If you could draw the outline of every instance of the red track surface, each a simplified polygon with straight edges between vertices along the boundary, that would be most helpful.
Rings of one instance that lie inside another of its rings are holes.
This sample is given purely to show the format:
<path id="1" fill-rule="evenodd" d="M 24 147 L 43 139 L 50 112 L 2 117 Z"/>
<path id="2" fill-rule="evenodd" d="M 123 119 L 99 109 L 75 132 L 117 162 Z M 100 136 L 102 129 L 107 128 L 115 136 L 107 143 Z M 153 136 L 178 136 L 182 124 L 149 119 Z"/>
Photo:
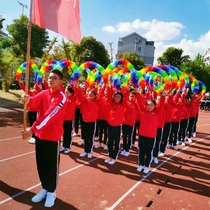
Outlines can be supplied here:
<path id="1" fill-rule="evenodd" d="M 94 149 L 93 155 L 93 159 L 82 158 L 78 155 L 83 151 L 83 146 L 78 146 L 76 142 L 80 139 L 73 137 L 73 143 L 71 151 L 68 155 L 61 154 L 60 171 L 60 177 L 56 193 L 57 197 L 55 205 L 50 209 L 75 209 L 88 210 L 111 209 L 126 209 L 130 210 L 151 209 L 160 210 L 164 209 L 175 210 L 205 210 L 210 209 L 210 121 L 210 112 L 200 112 L 197 127 L 197 136 L 190 145 L 187 141 L 186 147 L 178 146 L 179 151 L 168 149 L 166 156 L 159 158 L 159 165 L 152 164 L 150 173 L 146 176 L 136 171 L 137 167 L 137 145 L 132 149 L 130 157 L 124 157 L 120 155 L 116 164 L 112 166 L 103 163 L 108 154 L 102 149 Z M 0 210 L 14 210 L 43 209 L 44 201 L 36 204 L 31 202 L 31 197 L 35 195 L 41 188 L 36 168 L 34 146 L 21 139 L 20 132 L 22 128 L 22 110 L 18 108 L 0 108 L 0 115 L 1 119 L 0 126 L 0 177 L 1 181 L 0 206 Z"/>

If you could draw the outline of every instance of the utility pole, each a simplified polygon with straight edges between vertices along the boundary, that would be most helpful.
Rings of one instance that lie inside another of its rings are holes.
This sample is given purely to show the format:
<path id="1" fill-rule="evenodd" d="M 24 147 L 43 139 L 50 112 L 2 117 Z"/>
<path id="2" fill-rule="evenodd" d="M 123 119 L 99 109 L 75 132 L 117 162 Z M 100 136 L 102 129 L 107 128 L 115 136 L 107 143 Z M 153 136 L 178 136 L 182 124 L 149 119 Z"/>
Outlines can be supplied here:
<path id="1" fill-rule="evenodd" d="M 113 42 L 109 42 L 108 44 L 110 45 L 110 57 L 112 63 L 113 60 L 113 50 L 112 46 Z"/>
<path id="2" fill-rule="evenodd" d="M 27 5 L 25 5 L 19 1 L 17 1 L 22 7 L 22 15 L 24 15 L 24 8 L 28 8 Z"/>

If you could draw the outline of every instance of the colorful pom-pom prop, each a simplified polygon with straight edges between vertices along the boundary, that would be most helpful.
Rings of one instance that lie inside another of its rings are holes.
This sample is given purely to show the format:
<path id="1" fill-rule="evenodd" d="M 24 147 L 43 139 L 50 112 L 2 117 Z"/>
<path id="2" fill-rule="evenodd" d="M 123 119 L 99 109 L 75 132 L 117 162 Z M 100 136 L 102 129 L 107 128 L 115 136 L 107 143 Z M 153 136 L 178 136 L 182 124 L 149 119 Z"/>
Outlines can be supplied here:
<path id="1" fill-rule="evenodd" d="M 18 69 L 16 73 L 16 80 L 19 80 L 17 81 L 21 80 L 22 74 L 26 69 L 26 62 L 25 62 L 21 64 Z M 38 76 L 39 69 L 37 65 L 33 62 L 31 62 L 33 61 L 29 62 L 29 67 L 31 67 L 34 72 L 34 81 L 35 81 L 37 76 Z"/>

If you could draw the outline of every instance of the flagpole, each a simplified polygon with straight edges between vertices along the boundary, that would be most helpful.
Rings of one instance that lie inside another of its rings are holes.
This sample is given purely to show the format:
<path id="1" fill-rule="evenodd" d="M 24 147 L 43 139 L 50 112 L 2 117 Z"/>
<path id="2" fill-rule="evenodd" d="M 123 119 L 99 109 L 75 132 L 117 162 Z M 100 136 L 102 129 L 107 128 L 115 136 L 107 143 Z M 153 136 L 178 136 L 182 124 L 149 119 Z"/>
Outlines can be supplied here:
<path id="1" fill-rule="evenodd" d="M 25 94 L 28 94 L 29 84 L 29 69 L 30 57 L 31 41 L 31 31 L 32 25 L 31 18 L 32 8 L 33 0 L 30 0 L 30 12 L 29 16 L 28 31 L 27 46 L 26 63 L 26 72 L 25 76 L 26 74 L 25 83 Z M 23 120 L 23 130 L 26 131 L 27 123 L 27 105 L 28 104 L 24 103 Z"/>

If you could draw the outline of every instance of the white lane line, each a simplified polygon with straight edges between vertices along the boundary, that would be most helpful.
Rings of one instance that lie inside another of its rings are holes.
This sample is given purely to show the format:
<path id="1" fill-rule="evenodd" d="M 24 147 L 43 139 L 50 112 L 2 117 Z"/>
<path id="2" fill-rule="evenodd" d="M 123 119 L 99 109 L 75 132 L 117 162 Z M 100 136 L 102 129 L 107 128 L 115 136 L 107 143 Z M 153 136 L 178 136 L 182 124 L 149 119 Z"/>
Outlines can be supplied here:
<path id="1" fill-rule="evenodd" d="M 202 124 L 204 125 L 195 126 L 198 127 L 204 127 L 210 125 L 210 124 Z M 198 131 L 198 133 L 199 133 L 199 132 Z"/>
<path id="2" fill-rule="evenodd" d="M 185 147 L 181 150 L 177 152 L 173 155 L 168 158 L 160 164 L 149 173 L 145 176 L 132 187 L 120 198 L 110 207 L 107 209 L 111 210 L 115 208 L 123 199 L 127 197 L 127 195 L 131 192 L 151 174 L 155 171 L 165 163 L 173 157 L 180 153 L 184 150 L 191 146 L 192 145 L 196 144 L 196 143 L 205 139 L 210 136 L 210 135 L 209 135 L 204 138 L 198 140 L 192 143 L 188 146 Z M 105 155 L 100 155 L 100 156 L 89 161 L 74 167 L 75 168 L 72 168 L 59 174 L 59 176 L 61 176 L 65 174 L 75 170 L 92 162 L 93 162 L 98 159 L 102 158 Z M 30 190 L 36 188 L 36 187 L 41 185 L 41 183 L 37 184 L 18 193 L 8 198 L 1 201 L 0 200 L 0 205 L 20 195 L 21 195 Z"/>
<path id="3" fill-rule="evenodd" d="M 19 155 L 8 158 L 0 160 L 0 163 L 6 161 L 20 157 L 30 154 L 35 153 L 35 151 L 33 151 Z"/>
<path id="4" fill-rule="evenodd" d="M 25 193 L 26 192 L 31 190 L 41 185 L 41 183 L 39 183 L 35 185 L 22 191 L 20 191 L 20 192 L 5 199 L 1 201 L 0 200 L 0 205 L 9 201 Z M 101 158 L 105 155 L 100 155 L 100 156 L 89 161 L 74 167 L 75 168 L 72 168 L 59 174 L 59 177 L 66 174 L 67 173 L 71 172 L 79 168 L 89 164 L 90 163 L 96 161 L 96 160 Z"/>
<path id="5" fill-rule="evenodd" d="M 164 164 L 177 155 L 191 146 L 197 143 L 198 142 L 202 141 L 207 138 L 210 137 L 210 135 L 209 135 L 205 137 L 196 141 L 185 147 L 181 150 L 177 152 L 173 155 L 169 157 L 156 167 L 151 171 L 135 184 L 123 195 L 110 207 L 106 209 L 108 210 L 114 210 L 114 208 L 118 206 L 120 203 L 121 202 L 136 188 L 149 176 Z"/>
<path id="6" fill-rule="evenodd" d="M 2 141 L 11 140 L 23 137 L 21 136 L 18 136 L 9 138 L 1 139 L 0 142 Z"/>

